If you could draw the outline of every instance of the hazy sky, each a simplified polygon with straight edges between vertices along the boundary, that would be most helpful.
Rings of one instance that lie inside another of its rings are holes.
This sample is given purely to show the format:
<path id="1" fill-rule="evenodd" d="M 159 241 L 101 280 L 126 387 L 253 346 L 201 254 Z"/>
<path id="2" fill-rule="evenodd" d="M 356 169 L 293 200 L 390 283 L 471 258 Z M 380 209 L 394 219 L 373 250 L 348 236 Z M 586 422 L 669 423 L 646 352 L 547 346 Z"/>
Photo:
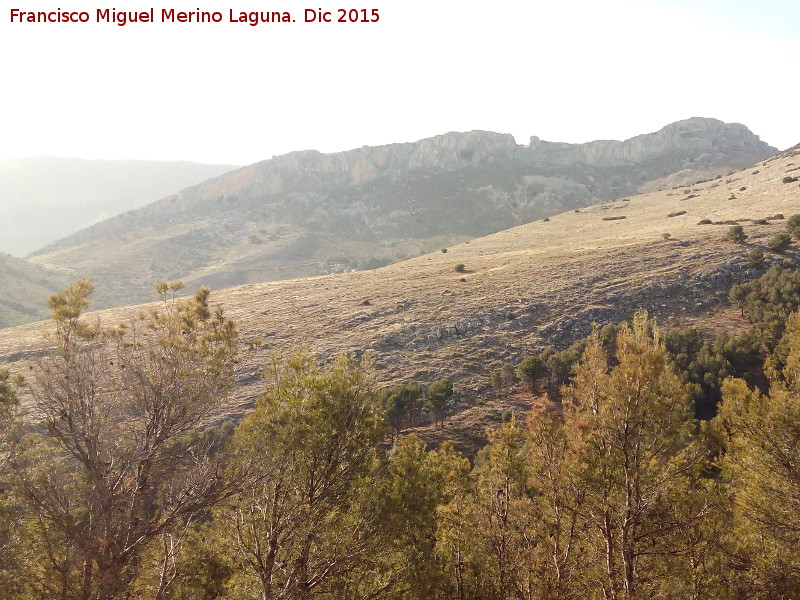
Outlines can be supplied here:
<path id="1" fill-rule="evenodd" d="M 480 129 L 512 133 L 521 144 L 533 134 L 550 141 L 582 142 L 597 139 L 620 139 L 656 130 L 670 122 L 695 115 L 743 123 L 780 150 L 800 142 L 797 111 L 800 56 L 800 3 L 795 0 L 595 0 L 578 2 L 409 0 L 327 3 L 196 0 L 194 4 L 178 4 L 176 0 L 121 0 L 116 10 L 155 9 L 156 23 L 118 25 L 94 22 L 96 10 L 112 3 L 14 0 L 0 11 L 0 54 L 3 58 L 0 131 L 0 159 L 42 154 L 103 158 L 176 159 L 244 165 L 290 151 L 312 148 L 328 152 L 363 146 L 414 140 L 450 131 Z M 303 23 L 304 8 L 320 6 L 336 14 L 336 8 L 378 8 L 379 23 Z M 86 11 L 91 15 L 92 23 L 11 24 L 10 9 Z M 248 25 L 228 22 L 232 10 L 290 10 L 297 23 Z M 213 24 L 159 23 L 161 9 L 221 11 L 224 22 Z"/>

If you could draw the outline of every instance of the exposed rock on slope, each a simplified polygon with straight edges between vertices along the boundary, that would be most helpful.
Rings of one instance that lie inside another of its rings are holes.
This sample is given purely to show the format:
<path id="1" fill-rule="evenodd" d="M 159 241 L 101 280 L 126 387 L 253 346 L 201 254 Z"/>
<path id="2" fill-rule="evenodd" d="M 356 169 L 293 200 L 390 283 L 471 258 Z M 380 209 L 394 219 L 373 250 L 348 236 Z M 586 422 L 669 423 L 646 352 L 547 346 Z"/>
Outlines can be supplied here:
<path id="1" fill-rule="evenodd" d="M 242 168 L 147 206 L 98 224 L 35 253 L 34 261 L 66 267 L 76 276 L 89 276 L 101 291 L 98 301 L 101 307 L 147 300 L 154 281 L 181 278 L 191 286 L 204 283 L 217 287 L 330 273 L 377 266 L 564 211 L 635 193 L 642 185 L 679 171 L 740 168 L 775 152 L 742 125 L 697 118 L 671 124 L 660 131 L 623 141 L 600 141 L 577 145 L 545 142 L 533 137 L 529 146 L 518 146 L 511 136 L 488 132 L 450 133 L 417 142 L 359 149 L 328 155 L 313 151 L 296 152 Z"/>

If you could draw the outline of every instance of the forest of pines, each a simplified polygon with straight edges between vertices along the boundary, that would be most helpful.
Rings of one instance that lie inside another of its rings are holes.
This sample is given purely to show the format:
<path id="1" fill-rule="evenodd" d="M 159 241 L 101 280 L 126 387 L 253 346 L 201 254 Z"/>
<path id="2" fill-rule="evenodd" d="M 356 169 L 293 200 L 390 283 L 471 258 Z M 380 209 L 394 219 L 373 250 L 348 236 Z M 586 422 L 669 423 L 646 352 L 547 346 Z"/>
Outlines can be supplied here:
<path id="1" fill-rule="evenodd" d="M 772 266 L 759 280 L 732 288 L 731 299 L 754 326 L 742 335 L 707 339 L 696 330 L 664 332 L 643 312 L 627 323 L 604 328 L 566 349 L 528 357 L 493 377 L 495 385 L 510 385 L 518 375 L 537 398 L 523 422 L 514 417 L 488 433 L 489 442 L 475 457 L 465 458 L 446 443 L 432 450 L 408 430 L 425 406 L 437 419 L 453 390 L 449 380 L 381 389 L 369 362 L 342 355 L 325 365 L 304 347 L 289 356 L 277 356 L 263 369 L 263 391 L 253 411 L 239 422 L 211 426 L 232 384 L 238 344 L 235 324 L 211 304 L 204 288 L 188 299 L 175 299 L 180 284 L 159 285 L 160 306 L 109 330 L 83 316 L 93 287 L 84 280 L 51 297 L 53 350 L 37 358 L 23 378 L 0 370 L 0 596 L 5 600 L 219 599 L 472 600 L 794 599 L 800 597 L 800 291 L 800 271 L 789 264 Z"/>

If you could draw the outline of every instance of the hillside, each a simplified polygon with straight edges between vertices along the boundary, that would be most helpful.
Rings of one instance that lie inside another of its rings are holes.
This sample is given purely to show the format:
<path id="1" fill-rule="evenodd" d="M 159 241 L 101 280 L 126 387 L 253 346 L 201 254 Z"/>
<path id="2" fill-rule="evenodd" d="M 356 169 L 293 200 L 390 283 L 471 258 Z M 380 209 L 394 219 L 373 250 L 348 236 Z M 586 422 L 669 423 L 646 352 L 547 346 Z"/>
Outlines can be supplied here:
<path id="1" fill-rule="evenodd" d="M 218 291 L 213 295 L 239 324 L 243 349 L 234 400 L 227 413 L 244 412 L 258 393 L 260 368 L 271 354 L 305 342 L 326 359 L 339 352 L 370 353 L 385 384 L 415 379 L 425 382 L 448 376 L 456 383 L 455 414 L 444 433 L 467 446 L 482 435 L 484 425 L 506 410 L 524 408 L 524 402 L 498 400 L 488 390 L 488 375 L 506 360 L 517 361 L 548 344 L 560 346 L 591 331 L 591 323 L 616 322 L 645 307 L 667 327 L 707 323 L 713 328 L 738 328 L 744 324 L 727 306 L 727 290 L 732 283 L 756 277 L 762 272 L 746 267 L 744 256 L 751 247 L 764 247 L 766 239 L 785 228 L 785 217 L 800 211 L 800 182 L 788 180 L 800 173 L 800 145 L 742 171 L 698 185 L 615 200 L 541 220 L 375 270 L 248 285 Z M 14 362 L 14 369 L 25 369 L 24 361 L 41 349 L 45 322 L 0 331 L 0 362 Z M 742 223 L 749 237 L 746 244 L 734 244 L 724 239 L 732 222 Z M 96 313 L 109 325 L 139 309 L 122 308 Z M 453 269 L 459 263 L 466 265 L 464 274 Z M 796 248 L 788 252 L 798 260 Z"/>
<path id="2" fill-rule="evenodd" d="M 297 152 L 245 167 L 135 210 L 97 224 L 34 253 L 33 262 L 60 266 L 77 276 L 88 276 L 98 284 L 97 305 L 107 307 L 148 300 L 153 283 L 160 280 L 181 278 L 191 286 L 206 284 L 214 288 L 372 268 L 569 210 L 636 193 L 642 186 L 659 187 L 674 185 L 675 178 L 696 181 L 741 168 L 776 152 L 742 125 L 697 118 L 671 124 L 657 132 L 621 141 L 597 141 L 584 144 L 550 143 L 532 137 L 528 146 L 517 145 L 512 136 L 488 132 L 451 133 L 413 143 L 364 148 L 328 155 L 313 151 Z"/>
<path id="3" fill-rule="evenodd" d="M 21 257 L 43 246 L 102 220 L 139 207 L 182 189 L 232 170 L 232 166 L 199 164 L 195 163 L 119 160 L 90 160 L 43 156 L 0 161 L 0 207 L 3 217 L 0 227 L 0 251 Z"/>
<path id="4" fill-rule="evenodd" d="M 7 327 L 47 318 L 49 313 L 46 304 L 49 295 L 69 284 L 70 280 L 66 274 L 29 263 L 4 253 L 0 253 L 0 328 Z"/>

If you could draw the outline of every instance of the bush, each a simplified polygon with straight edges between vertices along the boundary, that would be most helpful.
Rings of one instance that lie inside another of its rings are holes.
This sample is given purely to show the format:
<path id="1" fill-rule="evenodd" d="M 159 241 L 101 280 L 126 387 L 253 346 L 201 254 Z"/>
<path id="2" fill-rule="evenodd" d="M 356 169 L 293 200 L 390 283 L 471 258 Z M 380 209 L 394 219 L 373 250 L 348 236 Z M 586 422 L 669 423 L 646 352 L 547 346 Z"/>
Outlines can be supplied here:
<path id="1" fill-rule="evenodd" d="M 547 361 L 553 355 L 553 351 L 550 347 L 540 354 L 528 357 L 519 363 L 516 372 L 517 376 L 531 391 L 535 393 L 537 380 L 545 377 L 548 373 Z"/>
<path id="2" fill-rule="evenodd" d="M 671 238 L 671 234 L 667 232 L 663 233 L 662 232 L 661 236 L 664 240 L 668 240 Z"/>
<path id="3" fill-rule="evenodd" d="M 459 273 L 463 273 L 467 271 L 466 270 L 465 264 L 461 263 L 459 263 L 455 265 L 454 270 Z"/>
<path id="4" fill-rule="evenodd" d="M 668 214 L 667 216 L 670 217 L 674 217 L 686 214 L 686 211 L 684 210 L 680 210 L 682 211 L 676 211 Z"/>
<path id="5" fill-rule="evenodd" d="M 797 177 L 789 176 L 785 176 L 782 180 L 783 183 L 790 183 L 798 181 L 798 179 Z"/>
<path id="6" fill-rule="evenodd" d="M 756 269 L 762 268 L 764 265 L 764 253 L 761 249 L 757 248 L 752 248 L 749 252 L 747 256 L 747 263 L 748 267 Z"/>
<path id="7" fill-rule="evenodd" d="M 795 214 L 788 219 L 786 227 L 786 231 L 796 239 L 800 241 L 800 214 Z"/>
<path id="8" fill-rule="evenodd" d="M 621 220 L 626 218 L 626 216 L 607 216 L 609 217 L 604 217 L 603 216 L 602 221 L 610 221 Z"/>
<path id="9" fill-rule="evenodd" d="M 748 236 L 745 233 L 743 227 L 740 225 L 733 225 L 728 231 L 727 235 L 727 239 L 735 243 L 743 243 Z"/>
<path id="10" fill-rule="evenodd" d="M 386 266 L 392 262 L 391 259 L 384 257 L 371 257 L 366 259 L 358 260 L 355 266 L 356 270 L 371 270 L 380 268 Z"/>
<path id="11" fill-rule="evenodd" d="M 766 245 L 774 252 L 782 253 L 786 251 L 791 243 L 791 237 L 786 233 L 779 233 L 770 238 Z"/>
<path id="12" fill-rule="evenodd" d="M 698 225 L 703 225 L 712 224 L 712 220 L 707 218 L 703 219 L 701 219 L 698 223 Z"/>
<path id="13" fill-rule="evenodd" d="M 448 251 L 448 249 L 446 248 L 442 248 L 441 251 L 443 253 L 447 253 Z"/>

